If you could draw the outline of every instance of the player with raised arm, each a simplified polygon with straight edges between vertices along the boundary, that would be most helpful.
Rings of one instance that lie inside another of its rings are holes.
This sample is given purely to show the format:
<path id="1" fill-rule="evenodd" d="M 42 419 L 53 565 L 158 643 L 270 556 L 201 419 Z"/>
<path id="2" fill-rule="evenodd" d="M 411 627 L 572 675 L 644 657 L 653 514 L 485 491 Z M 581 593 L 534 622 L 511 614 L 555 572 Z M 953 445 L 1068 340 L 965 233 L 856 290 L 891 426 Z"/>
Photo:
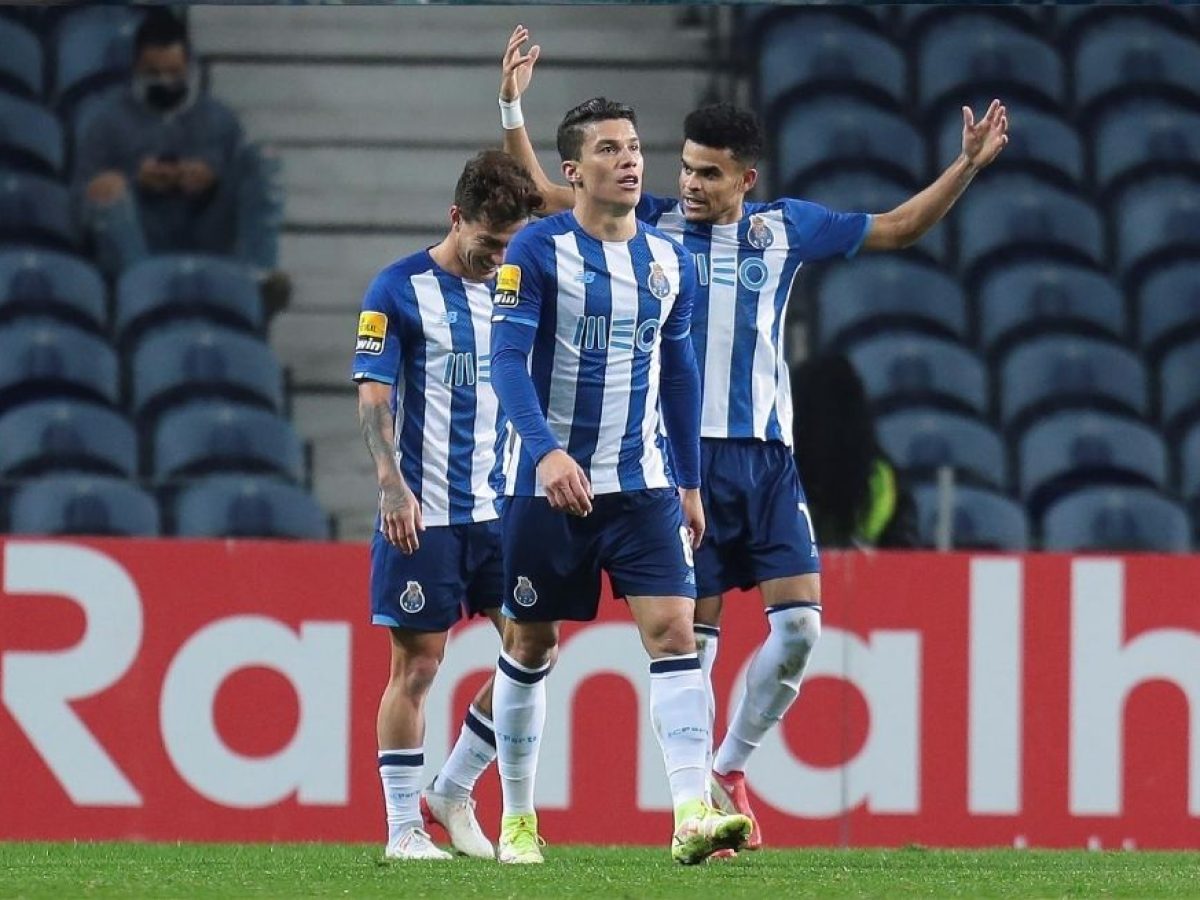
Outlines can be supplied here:
<path id="1" fill-rule="evenodd" d="M 743 775 L 751 754 L 794 702 L 821 625 L 819 557 L 805 499 L 792 454 L 792 407 L 789 372 L 783 350 L 787 302 L 793 280 L 804 262 L 910 246 L 943 218 L 979 170 L 991 163 L 1007 143 L 1007 109 L 994 99 L 981 121 L 963 106 L 962 153 L 930 186 L 894 209 L 877 215 L 837 213 L 813 203 L 788 198 L 760 204 L 745 199 L 757 180 L 756 166 L 765 139 L 753 113 L 724 103 L 699 108 L 685 118 L 678 199 L 642 195 L 636 215 L 680 241 L 693 254 L 699 282 L 692 332 L 703 386 L 701 481 L 709 533 L 695 555 L 698 600 L 695 627 L 712 710 L 711 672 L 718 644 L 722 596 L 727 590 L 759 587 L 770 629 L 747 671 L 744 691 L 713 761 L 713 796 L 722 808 L 752 816 Z M 529 32 L 519 25 L 510 38 L 502 64 L 500 102 L 506 149 L 529 168 L 551 213 L 571 202 L 571 189 L 551 182 L 539 166 L 523 123 L 520 102 L 541 51 L 536 45 L 523 52 Z M 763 838 L 756 822 L 748 847 L 759 847 Z"/>
<path id="2" fill-rule="evenodd" d="M 505 153 L 493 149 L 468 161 L 456 186 L 448 233 L 437 245 L 394 262 L 379 273 L 365 293 L 352 374 L 358 385 L 360 423 L 376 467 L 380 493 L 379 522 L 371 547 L 371 621 L 390 628 L 392 669 L 377 715 L 378 763 L 384 792 L 389 834 L 385 854 L 390 859 L 449 859 L 422 827 L 432 821 L 445 827 L 455 848 L 468 856 L 494 858 L 494 849 L 477 824 L 471 792 L 479 776 L 495 757 L 495 737 L 491 720 L 492 682 L 489 678 L 468 709 L 461 733 L 442 770 L 422 793 L 424 702 L 445 650 L 448 630 L 463 614 L 485 614 L 503 632 L 499 609 L 503 587 L 498 511 L 499 441 L 504 423 L 489 378 L 491 282 L 510 241 L 541 201 L 527 172 Z"/>
<path id="3" fill-rule="evenodd" d="M 561 620 L 589 621 L 597 615 L 602 571 L 608 571 L 616 595 L 625 597 L 649 657 L 651 719 L 663 753 L 674 809 L 673 858 L 686 865 L 702 861 L 719 849 L 743 846 L 753 826 L 746 816 L 721 814 L 704 801 L 710 740 L 706 696 L 692 629 L 695 589 L 691 553 L 705 531 L 699 492 L 699 378 L 689 333 L 696 277 L 685 249 L 633 215 L 641 193 L 642 160 L 634 111 L 599 97 L 569 111 L 558 128 L 558 152 L 574 197 L 572 209 L 528 226 L 513 241 L 497 280 L 492 329 L 492 376 L 510 425 L 505 454 L 506 501 L 503 514 L 505 613 L 509 618 L 495 677 L 493 704 L 504 809 L 497 857 L 506 864 L 543 862 L 532 793 L 546 707 L 545 680 L 555 656 Z M 673 436 L 677 486 L 672 483 L 660 426 L 664 421 Z"/>

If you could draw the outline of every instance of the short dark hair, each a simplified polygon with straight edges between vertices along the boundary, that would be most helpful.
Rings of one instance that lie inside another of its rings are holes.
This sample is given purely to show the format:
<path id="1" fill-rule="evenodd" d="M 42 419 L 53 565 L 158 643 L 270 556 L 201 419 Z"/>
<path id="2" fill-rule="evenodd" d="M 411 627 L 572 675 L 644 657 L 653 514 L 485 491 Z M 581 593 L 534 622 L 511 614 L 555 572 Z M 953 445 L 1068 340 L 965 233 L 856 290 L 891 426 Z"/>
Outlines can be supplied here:
<path id="1" fill-rule="evenodd" d="M 603 97 L 597 97 L 586 101 L 568 111 L 559 126 L 557 133 L 557 147 L 561 160 L 578 160 L 582 150 L 583 140 L 583 131 L 586 126 L 597 122 L 618 119 L 627 119 L 637 128 L 636 115 L 632 107 Z"/>
<path id="2" fill-rule="evenodd" d="M 492 227 L 505 227 L 528 218 L 543 205 L 543 200 L 527 170 L 518 164 L 512 156 L 502 150 L 487 150 L 480 153 L 467 162 L 455 187 L 454 202 L 464 219 L 470 222 L 486 221 Z"/>
<path id="3" fill-rule="evenodd" d="M 737 161 L 748 167 L 756 165 L 762 155 L 764 143 L 763 129 L 756 115 L 749 110 L 724 102 L 701 107 L 688 114 L 684 122 L 684 138 L 707 147 L 719 149 L 728 149 Z"/>
<path id="4" fill-rule="evenodd" d="M 183 45 L 185 52 L 190 56 L 191 49 L 186 25 L 172 11 L 162 8 L 151 8 L 143 18 L 135 33 L 133 41 L 133 54 L 135 61 L 146 48 L 171 46 L 178 43 Z"/>

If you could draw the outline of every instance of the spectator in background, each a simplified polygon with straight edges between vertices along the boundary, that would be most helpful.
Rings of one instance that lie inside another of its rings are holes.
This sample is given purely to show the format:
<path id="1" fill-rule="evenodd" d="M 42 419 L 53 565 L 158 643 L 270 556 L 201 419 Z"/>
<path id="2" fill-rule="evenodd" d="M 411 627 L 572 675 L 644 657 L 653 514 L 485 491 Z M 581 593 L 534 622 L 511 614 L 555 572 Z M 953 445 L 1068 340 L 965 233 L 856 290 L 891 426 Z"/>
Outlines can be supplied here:
<path id="1" fill-rule="evenodd" d="M 796 462 L 805 484 L 810 511 L 819 544 L 829 547 L 912 547 L 918 544 L 915 504 L 877 441 L 874 421 L 863 383 L 846 356 L 831 353 L 808 360 L 793 369 L 792 382 L 795 403 L 794 432 Z"/>
<path id="2" fill-rule="evenodd" d="M 287 278 L 277 271 L 277 233 L 282 207 L 274 177 L 277 168 L 261 149 L 246 142 L 235 113 L 200 89 L 185 26 L 171 11 L 151 9 L 134 37 L 134 67 L 129 91 L 119 92 L 92 115 L 83 133 L 77 136 L 75 182 L 84 226 L 91 235 L 100 264 L 112 275 L 154 253 L 195 252 L 238 257 L 259 272 L 269 313 L 287 303 Z"/>

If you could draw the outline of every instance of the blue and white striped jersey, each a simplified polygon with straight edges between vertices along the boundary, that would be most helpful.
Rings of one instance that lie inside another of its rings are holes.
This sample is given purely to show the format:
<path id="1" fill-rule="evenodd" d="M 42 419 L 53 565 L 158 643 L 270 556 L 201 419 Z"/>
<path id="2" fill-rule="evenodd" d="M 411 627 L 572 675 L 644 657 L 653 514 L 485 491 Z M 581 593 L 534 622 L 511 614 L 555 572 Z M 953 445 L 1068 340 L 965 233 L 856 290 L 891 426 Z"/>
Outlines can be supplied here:
<path id="1" fill-rule="evenodd" d="M 545 442 L 555 441 L 582 466 L 597 494 L 671 486 L 660 419 L 660 382 L 663 342 L 688 339 L 695 288 L 694 268 L 684 248 L 654 228 L 639 222 L 636 237 L 626 242 L 603 242 L 587 235 L 569 210 L 525 227 L 511 242 L 498 277 L 493 316 L 492 358 L 511 350 L 528 357 L 527 367 L 540 408 L 550 432 Z M 503 470 L 508 495 L 545 496 L 536 474 L 536 461 L 548 448 L 527 446 L 511 420 Z"/>
<path id="2" fill-rule="evenodd" d="M 424 525 L 434 526 L 486 521 L 497 518 L 496 500 L 500 489 L 499 453 L 503 427 L 498 401 L 490 383 L 491 285 L 462 279 L 441 269 L 425 250 L 392 263 L 377 275 L 364 296 L 353 366 L 354 381 L 373 380 L 393 385 L 392 399 L 397 463 L 406 482 L 420 501 Z"/>
<path id="3" fill-rule="evenodd" d="M 741 221 L 726 225 L 687 222 L 678 201 L 644 194 L 637 210 L 638 219 L 654 225 L 683 244 L 693 255 L 698 281 L 696 304 L 692 319 L 693 340 L 702 380 L 703 399 L 701 435 L 706 438 L 754 438 L 792 443 L 792 403 L 789 372 L 784 355 L 783 327 L 792 282 L 803 262 L 856 253 L 868 231 L 870 215 L 859 213 L 838 213 L 814 203 L 787 198 L 769 203 L 746 202 Z"/>

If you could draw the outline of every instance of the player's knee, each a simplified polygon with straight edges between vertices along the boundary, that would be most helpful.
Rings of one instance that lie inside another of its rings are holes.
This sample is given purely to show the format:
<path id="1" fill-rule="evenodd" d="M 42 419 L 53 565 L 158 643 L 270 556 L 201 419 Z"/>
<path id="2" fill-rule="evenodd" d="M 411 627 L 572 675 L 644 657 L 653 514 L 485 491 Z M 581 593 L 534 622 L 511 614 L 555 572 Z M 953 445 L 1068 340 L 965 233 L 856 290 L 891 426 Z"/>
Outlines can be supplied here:
<path id="1" fill-rule="evenodd" d="M 820 637 L 821 629 L 821 615 L 819 610 L 810 606 L 795 606 L 779 609 L 771 613 L 769 617 L 772 635 L 782 644 L 781 673 L 787 681 L 802 676 L 812 651 Z"/>
<path id="2" fill-rule="evenodd" d="M 690 621 L 665 621 L 651 624 L 643 631 L 643 641 L 649 653 L 655 658 L 678 656 L 696 652 L 696 638 Z"/>
<path id="3" fill-rule="evenodd" d="M 405 662 L 401 675 L 401 685 L 405 694 L 412 698 L 424 697 L 428 692 L 437 674 L 441 660 L 440 654 L 422 654 L 409 657 Z"/>
<path id="4" fill-rule="evenodd" d="M 540 668 L 552 663 L 557 656 L 557 631 L 547 622 L 544 628 L 541 623 L 513 623 L 506 628 L 504 636 L 504 649 L 506 654 L 522 666 L 530 668 Z"/>

